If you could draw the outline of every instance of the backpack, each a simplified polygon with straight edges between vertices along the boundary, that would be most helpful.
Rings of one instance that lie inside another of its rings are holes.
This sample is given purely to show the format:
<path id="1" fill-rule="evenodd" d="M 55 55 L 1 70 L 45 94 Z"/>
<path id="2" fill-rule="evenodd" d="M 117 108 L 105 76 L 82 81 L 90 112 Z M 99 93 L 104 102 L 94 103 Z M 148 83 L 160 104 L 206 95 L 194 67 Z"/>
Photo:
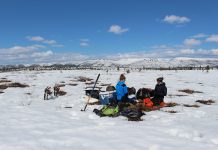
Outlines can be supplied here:
<path id="1" fill-rule="evenodd" d="M 135 95 L 136 93 L 136 89 L 133 87 L 129 88 L 128 86 L 128 95 Z"/>
<path id="2" fill-rule="evenodd" d="M 105 105 L 107 106 L 103 106 L 99 111 L 98 109 L 94 109 L 93 112 L 97 114 L 96 115 L 100 116 L 101 117 L 107 116 L 111 117 L 115 117 L 119 116 L 119 108 L 117 104 L 116 106 L 110 105 Z"/>
<path id="3" fill-rule="evenodd" d="M 145 88 L 141 88 L 137 91 L 136 95 L 137 99 L 141 99 L 142 100 L 146 98 L 153 97 L 154 95 L 154 91 L 149 91 L 149 89 Z"/>
<path id="4" fill-rule="evenodd" d="M 128 109 L 124 109 L 124 110 L 120 112 L 120 115 L 124 116 L 128 118 L 128 121 L 142 121 L 141 116 L 146 115 L 140 110 L 131 109 L 127 108 Z"/>
<path id="5" fill-rule="evenodd" d="M 99 99 L 99 95 L 100 91 L 101 90 L 97 89 L 92 90 L 91 88 L 87 88 L 86 90 L 85 88 L 85 93 L 87 96 L 91 96 L 92 98 Z"/>
<path id="6" fill-rule="evenodd" d="M 153 103 L 150 98 L 145 98 L 143 101 L 144 105 L 147 107 L 152 107 L 153 105 Z"/>
<path id="7" fill-rule="evenodd" d="M 116 91 L 116 88 L 113 86 L 107 86 L 106 89 L 106 91 Z"/>

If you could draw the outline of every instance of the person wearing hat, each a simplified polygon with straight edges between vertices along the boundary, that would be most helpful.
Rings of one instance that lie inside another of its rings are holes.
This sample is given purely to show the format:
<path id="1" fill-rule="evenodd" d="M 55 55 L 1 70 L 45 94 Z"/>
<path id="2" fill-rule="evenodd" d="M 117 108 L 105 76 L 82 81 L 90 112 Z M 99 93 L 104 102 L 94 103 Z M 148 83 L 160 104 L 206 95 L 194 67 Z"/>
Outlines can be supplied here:
<path id="1" fill-rule="evenodd" d="M 154 98 L 153 96 L 152 101 L 154 105 L 154 106 L 158 106 L 159 105 L 164 106 L 164 96 L 168 95 L 167 94 L 167 88 L 165 84 L 165 82 L 163 82 L 163 77 L 159 77 L 158 79 L 157 77 L 157 83 L 154 90 Z"/>

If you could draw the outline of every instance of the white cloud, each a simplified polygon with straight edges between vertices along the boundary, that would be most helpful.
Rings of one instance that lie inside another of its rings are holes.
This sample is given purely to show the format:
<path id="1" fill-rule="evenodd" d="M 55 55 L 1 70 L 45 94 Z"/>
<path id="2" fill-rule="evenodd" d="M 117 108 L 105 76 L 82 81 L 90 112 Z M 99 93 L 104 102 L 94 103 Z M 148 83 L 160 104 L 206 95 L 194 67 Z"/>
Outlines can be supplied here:
<path id="1" fill-rule="evenodd" d="M 80 54 L 78 53 L 57 53 L 53 56 L 57 62 L 70 62 L 80 60 L 84 60 L 89 58 L 89 56 Z"/>
<path id="2" fill-rule="evenodd" d="M 206 57 L 208 58 L 213 57 L 217 57 L 218 55 L 218 49 L 211 49 L 193 48 L 188 48 L 187 46 L 183 45 L 167 46 L 169 45 L 156 45 L 152 47 L 151 48 L 150 50 L 146 50 L 146 55 L 149 57 L 164 58 L 181 57 Z M 143 54 L 141 54 L 137 55 L 139 56 L 141 55 L 143 58 Z"/>
<path id="3" fill-rule="evenodd" d="M 213 35 L 209 36 L 206 40 L 208 42 L 218 42 L 218 35 Z"/>
<path id="4" fill-rule="evenodd" d="M 89 44 L 85 42 L 80 42 L 80 46 L 87 47 L 85 46 L 89 46 Z"/>
<path id="5" fill-rule="evenodd" d="M 168 48 L 168 46 L 166 45 L 155 45 L 151 47 L 151 48 L 155 49 L 160 49 L 158 48 L 163 49 Z"/>
<path id="6" fill-rule="evenodd" d="M 195 52 L 195 50 L 191 49 L 184 49 L 180 50 L 180 53 L 183 54 L 194 54 Z"/>
<path id="7" fill-rule="evenodd" d="M 122 28 L 121 26 L 117 25 L 111 25 L 108 31 L 109 32 L 116 34 L 121 34 L 128 31 L 130 30 L 127 28 Z"/>
<path id="8" fill-rule="evenodd" d="M 201 43 L 201 41 L 200 40 L 192 39 L 194 38 L 190 39 L 185 39 L 183 43 L 188 46 L 193 46 L 202 44 Z"/>
<path id="9" fill-rule="evenodd" d="M 42 42 L 50 45 L 58 43 L 54 40 L 45 40 Z"/>
<path id="10" fill-rule="evenodd" d="M 80 39 L 81 42 L 89 42 L 91 40 L 87 39 Z"/>
<path id="11" fill-rule="evenodd" d="M 171 24 L 181 24 L 185 23 L 190 22 L 190 19 L 188 17 L 182 16 L 170 15 L 166 15 L 168 16 L 164 16 L 166 17 L 162 20 L 165 22 Z"/>
<path id="12" fill-rule="evenodd" d="M 71 63 L 77 61 L 85 60 L 89 58 L 89 56 L 84 55 L 77 53 L 55 53 L 47 52 L 46 54 L 42 54 L 45 57 L 38 57 L 40 54 L 37 54 L 31 62 L 38 63 Z"/>
<path id="13" fill-rule="evenodd" d="M 58 42 L 54 40 L 48 40 L 40 36 L 27 36 L 26 38 L 30 41 L 40 42 L 46 44 L 53 45 L 51 46 L 60 45 L 56 43 Z"/>
<path id="14" fill-rule="evenodd" d="M 64 47 L 64 45 L 60 44 L 56 44 L 52 45 L 52 47 Z"/>
<path id="15" fill-rule="evenodd" d="M 44 57 L 48 57 L 53 55 L 53 53 L 50 49 L 49 51 L 41 52 L 35 52 L 31 54 L 31 57 L 41 57 L 39 58 Z"/>
<path id="16" fill-rule="evenodd" d="M 30 46 L 15 46 L 8 48 L 4 48 L 0 49 L 0 54 L 7 54 L 14 55 L 23 53 L 27 53 L 31 52 L 35 50 L 37 50 L 41 48 L 44 48 L 44 46 L 40 45 L 32 45 Z"/>
<path id="17" fill-rule="evenodd" d="M 89 41 L 91 40 L 87 39 L 80 39 L 80 46 L 85 47 L 89 46 Z"/>
<path id="18" fill-rule="evenodd" d="M 25 63 L 32 62 L 32 56 L 36 57 L 38 55 L 40 57 L 47 56 L 51 54 L 50 52 L 47 52 L 43 54 L 39 55 L 41 53 L 38 51 L 42 51 L 47 47 L 40 45 L 38 45 L 22 46 L 17 45 L 9 48 L 0 48 L 0 62 L 3 63 Z"/>
<path id="19" fill-rule="evenodd" d="M 44 41 L 44 38 L 40 36 L 34 36 L 30 37 L 32 36 L 27 36 L 26 38 L 31 41 L 35 41 L 39 42 Z"/>
<path id="20" fill-rule="evenodd" d="M 171 58 L 182 57 L 199 58 L 216 58 L 218 55 L 218 49 L 174 49 L 174 47 L 172 47 L 171 50 L 160 49 L 156 49 L 143 51 L 132 52 L 119 54 L 115 54 L 111 56 L 107 56 L 106 58 L 167 58 L 165 59 Z"/>
<path id="21" fill-rule="evenodd" d="M 71 62 L 75 60 L 84 60 L 90 57 L 91 56 L 88 56 L 76 53 L 56 53 L 51 50 L 46 50 L 46 47 L 41 45 L 37 45 L 21 46 L 17 45 L 12 47 L 6 48 L 0 48 L 0 64 L 23 64 L 42 63 L 62 63 Z"/>
<path id="22" fill-rule="evenodd" d="M 203 33 L 198 33 L 200 34 L 193 35 L 192 38 L 203 38 L 209 36 Z"/>
<path id="23" fill-rule="evenodd" d="M 218 49 L 212 49 L 211 51 L 214 55 L 218 55 Z"/>

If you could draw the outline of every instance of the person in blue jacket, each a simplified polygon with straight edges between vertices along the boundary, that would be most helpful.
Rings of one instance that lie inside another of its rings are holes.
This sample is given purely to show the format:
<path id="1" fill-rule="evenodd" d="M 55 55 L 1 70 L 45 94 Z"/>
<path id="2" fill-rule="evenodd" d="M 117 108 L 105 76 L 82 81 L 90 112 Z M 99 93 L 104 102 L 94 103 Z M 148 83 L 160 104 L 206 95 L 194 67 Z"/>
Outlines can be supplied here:
<path id="1" fill-rule="evenodd" d="M 118 103 L 123 102 L 127 102 L 128 100 L 128 88 L 125 83 L 126 78 L 123 73 L 122 75 L 121 73 L 119 81 L 116 86 L 117 101 Z"/>

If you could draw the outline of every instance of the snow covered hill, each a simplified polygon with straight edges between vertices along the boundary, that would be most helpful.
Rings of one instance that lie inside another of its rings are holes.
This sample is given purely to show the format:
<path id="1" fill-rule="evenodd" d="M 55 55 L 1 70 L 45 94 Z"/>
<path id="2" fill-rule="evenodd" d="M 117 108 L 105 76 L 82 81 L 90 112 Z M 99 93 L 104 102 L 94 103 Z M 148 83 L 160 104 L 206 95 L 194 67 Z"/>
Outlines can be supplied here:
<path id="1" fill-rule="evenodd" d="M 77 64 L 81 66 L 101 67 L 110 67 L 114 68 L 116 66 L 120 66 L 134 68 L 144 68 L 142 67 L 150 68 L 169 67 L 182 67 L 193 66 L 197 67 L 202 66 L 207 66 L 207 65 L 211 66 L 216 67 L 218 63 L 218 58 L 190 58 L 182 57 L 178 57 L 176 58 L 169 59 L 159 58 L 156 59 L 152 58 L 131 58 L 111 59 L 97 59 L 82 61 L 83 62 L 78 61 Z"/>
<path id="2" fill-rule="evenodd" d="M 131 57 L 128 57 L 124 58 L 118 58 L 96 59 L 74 60 L 63 62 L 44 63 L 36 64 L 28 64 L 22 65 L 24 64 L 10 65 L 0 65 L 0 71 L 11 70 L 21 70 L 28 69 L 33 70 L 33 68 L 38 69 L 38 68 L 42 68 L 44 65 L 47 70 L 50 66 L 50 69 L 54 68 L 60 70 L 62 67 L 62 69 L 67 68 L 87 68 L 108 69 L 117 69 L 118 66 L 121 67 L 137 69 L 141 68 L 155 68 L 184 67 L 203 67 L 210 66 L 208 67 L 218 68 L 218 58 L 190 58 L 186 57 L 168 58 L 140 58 L 136 57 L 132 58 Z"/>
<path id="3" fill-rule="evenodd" d="M 218 142 L 218 102 L 217 95 L 218 82 L 216 79 L 218 74 L 217 70 L 207 72 L 197 71 L 150 71 L 132 72 L 127 75 L 127 86 L 133 86 L 137 89 L 144 87 L 153 88 L 155 84 L 155 79 L 160 76 L 164 76 L 168 91 L 168 95 L 165 99 L 166 102 L 177 102 L 179 106 L 168 108 L 164 108 L 158 111 L 154 111 L 146 113 L 141 122 L 129 122 L 126 118 L 122 117 L 112 118 L 106 117 L 100 118 L 91 111 L 95 108 L 99 108 L 102 106 L 96 105 L 88 106 L 87 111 L 83 112 L 79 111 L 85 106 L 84 95 L 84 89 L 86 86 L 84 82 L 79 82 L 75 80 L 78 76 L 83 76 L 95 79 L 98 73 L 101 73 L 98 86 L 102 83 L 106 84 L 110 83 L 115 85 L 121 72 L 111 71 L 107 73 L 104 71 L 79 71 L 74 70 L 70 71 L 27 71 L 0 73 L 1 80 L 9 80 L 30 85 L 25 88 L 12 88 L 2 89 L 0 93 L 0 150 L 70 150 L 74 149 L 89 150 L 106 150 L 123 149 L 140 150 L 144 149 L 151 150 L 191 150 L 195 149 L 200 150 L 217 150 Z M 66 85 L 60 88 L 68 93 L 65 96 L 53 97 L 49 100 L 43 100 L 44 88 L 47 86 L 54 86 L 56 82 Z M 203 92 L 203 93 L 186 94 L 178 91 L 178 90 L 187 88 Z M 194 102 L 197 100 L 207 100 L 211 99 L 216 102 L 211 105 L 204 105 Z M 182 104 L 196 104 L 200 106 L 199 108 L 182 106 Z M 177 113 L 168 113 L 167 110 L 177 111 Z M 67 106 L 73 108 L 64 108 Z"/>

